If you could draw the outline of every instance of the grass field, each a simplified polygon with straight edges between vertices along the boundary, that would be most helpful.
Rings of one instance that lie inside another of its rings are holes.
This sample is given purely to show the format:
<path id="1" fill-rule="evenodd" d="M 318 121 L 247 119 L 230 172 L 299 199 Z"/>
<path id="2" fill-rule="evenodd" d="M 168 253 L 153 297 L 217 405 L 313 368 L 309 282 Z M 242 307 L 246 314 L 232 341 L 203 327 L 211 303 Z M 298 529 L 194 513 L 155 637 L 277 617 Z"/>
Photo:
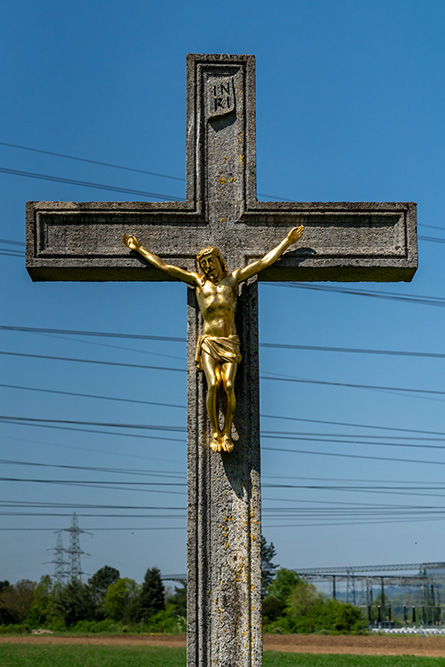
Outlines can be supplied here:
<path id="1" fill-rule="evenodd" d="M 45 646 L 1 644 L 0 649 L 0 667 L 186 667 L 185 649 L 146 647 L 118 647 L 62 646 Z M 264 655 L 264 667 L 411 667 L 445 667 L 445 658 L 430 658 L 403 656 L 392 657 L 382 656 L 367 656 L 290 654 L 266 651 Z"/>

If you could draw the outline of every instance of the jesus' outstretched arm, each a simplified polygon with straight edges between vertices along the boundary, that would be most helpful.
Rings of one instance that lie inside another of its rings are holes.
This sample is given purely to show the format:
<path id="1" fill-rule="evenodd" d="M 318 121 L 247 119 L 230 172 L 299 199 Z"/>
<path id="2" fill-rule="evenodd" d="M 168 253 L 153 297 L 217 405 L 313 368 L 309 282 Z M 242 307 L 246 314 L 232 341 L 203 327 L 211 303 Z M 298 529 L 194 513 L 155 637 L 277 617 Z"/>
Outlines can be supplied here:
<path id="1" fill-rule="evenodd" d="M 180 280 L 196 287 L 199 282 L 199 278 L 197 274 L 185 270 L 181 268 L 167 263 L 161 258 L 156 255 L 145 248 L 134 235 L 129 235 L 123 234 L 123 241 L 126 246 L 132 250 L 139 252 L 145 259 L 158 269 L 166 273 L 172 277 Z"/>
<path id="2" fill-rule="evenodd" d="M 238 269 L 233 272 L 233 274 L 237 283 L 241 282 L 255 275 L 264 269 L 272 265 L 289 247 L 300 239 L 303 233 L 303 227 L 301 224 L 300 226 L 292 229 L 281 243 L 269 252 L 261 259 L 251 263 L 243 268 Z"/>

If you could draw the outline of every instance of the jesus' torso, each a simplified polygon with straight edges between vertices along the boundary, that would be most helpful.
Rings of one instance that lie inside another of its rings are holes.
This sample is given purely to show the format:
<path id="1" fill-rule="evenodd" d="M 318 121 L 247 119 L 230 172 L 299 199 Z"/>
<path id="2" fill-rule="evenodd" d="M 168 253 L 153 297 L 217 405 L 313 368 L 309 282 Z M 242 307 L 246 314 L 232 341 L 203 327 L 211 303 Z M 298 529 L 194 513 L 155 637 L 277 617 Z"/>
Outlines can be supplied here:
<path id="1" fill-rule="evenodd" d="M 235 320 L 236 302 L 237 304 L 236 282 L 233 274 L 229 274 L 215 284 L 210 280 L 206 280 L 203 284 L 199 284 L 196 288 L 196 292 L 198 304 L 203 317 L 203 334 L 224 337 L 236 334 Z"/>

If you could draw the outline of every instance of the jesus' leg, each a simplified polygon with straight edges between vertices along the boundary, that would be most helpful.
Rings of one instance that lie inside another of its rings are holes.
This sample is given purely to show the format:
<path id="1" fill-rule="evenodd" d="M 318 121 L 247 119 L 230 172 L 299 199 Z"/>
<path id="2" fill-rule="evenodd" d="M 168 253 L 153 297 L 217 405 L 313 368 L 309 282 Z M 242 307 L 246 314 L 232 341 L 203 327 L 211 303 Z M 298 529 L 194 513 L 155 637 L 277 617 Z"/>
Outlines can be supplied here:
<path id="1" fill-rule="evenodd" d="M 202 367 L 206 377 L 207 385 L 207 390 L 206 407 L 212 430 L 212 435 L 210 443 L 210 448 L 214 451 L 221 451 L 219 424 L 218 421 L 218 396 L 221 380 L 220 370 L 215 360 L 203 351 L 202 354 Z"/>
<path id="2" fill-rule="evenodd" d="M 227 401 L 226 399 L 225 421 L 223 430 L 221 434 L 221 447 L 223 451 L 231 452 L 234 446 L 231 436 L 231 430 L 236 404 L 236 400 L 234 386 L 237 367 L 237 363 L 224 363 L 222 366 L 222 381 Z"/>

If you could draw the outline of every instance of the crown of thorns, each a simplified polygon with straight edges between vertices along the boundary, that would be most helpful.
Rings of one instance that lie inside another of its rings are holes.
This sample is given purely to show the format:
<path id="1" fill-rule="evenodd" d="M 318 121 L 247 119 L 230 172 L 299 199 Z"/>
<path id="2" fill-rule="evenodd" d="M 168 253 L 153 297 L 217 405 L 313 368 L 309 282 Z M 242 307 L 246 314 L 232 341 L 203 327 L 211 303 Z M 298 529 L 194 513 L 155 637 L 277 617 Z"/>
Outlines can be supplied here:
<path id="1" fill-rule="evenodd" d="M 219 249 L 215 247 L 211 246 L 203 249 L 198 253 L 196 257 L 196 261 L 197 261 L 199 265 L 202 258 L 207 255 L 215 255 L 218 259 L 221 265 L 223 272 L 227 273 L 228 271 L 224 260 Z"/>

